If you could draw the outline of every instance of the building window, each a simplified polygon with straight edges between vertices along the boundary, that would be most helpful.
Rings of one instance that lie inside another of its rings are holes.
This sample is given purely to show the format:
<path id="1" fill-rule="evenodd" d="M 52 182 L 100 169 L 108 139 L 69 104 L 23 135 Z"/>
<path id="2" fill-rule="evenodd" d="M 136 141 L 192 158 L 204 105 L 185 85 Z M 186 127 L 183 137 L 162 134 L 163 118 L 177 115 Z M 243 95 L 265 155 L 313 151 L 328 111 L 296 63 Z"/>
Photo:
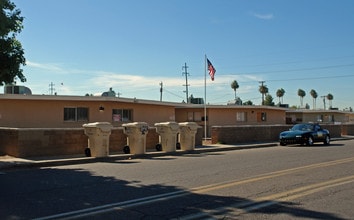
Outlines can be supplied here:
<path id="1" fill-rule="evenodd" d="M 236 115 L 236 121 L 239 122 L 246 122 L 247 120 L 247 113 L 245 112 L 237 112 Z"/>
<path id="2" fill-rule="evenodd" d="M 84 107 L 67 107 L 65 108 L 64 109 L 64 121 L 74 121 L 72 122 L 81 121 L 88 121 L 88 108 Z"/>
<path id="3" fill-rule="evenodd" d="M 194 121 L 194 116 L 193 112 L 188 112 L 187 115 L 188 115 L 187 118 L 188 116 L 188 121 Z"/>
<path id="4" fill-rule="evenodd" d="M 194 121 L 197 122 L 202 121 L 202 113 L 200 112 L 194 112 Z"/>
<path id="5" fill-rule="evenodd" d="M 112 112 L 112 121 L 115 122 L 129 122 L 133 121 L 133 116 L 132 112 L 134 112 L 130 109 L 113 109 Z"/>
<path id="6" fill-rule="evenodd" d="M 189 112 L 187 113 L 188 117 L 187 115 L 188 118 L 188 121 L 198 122 L 203 120 L 202 112 Z"/>

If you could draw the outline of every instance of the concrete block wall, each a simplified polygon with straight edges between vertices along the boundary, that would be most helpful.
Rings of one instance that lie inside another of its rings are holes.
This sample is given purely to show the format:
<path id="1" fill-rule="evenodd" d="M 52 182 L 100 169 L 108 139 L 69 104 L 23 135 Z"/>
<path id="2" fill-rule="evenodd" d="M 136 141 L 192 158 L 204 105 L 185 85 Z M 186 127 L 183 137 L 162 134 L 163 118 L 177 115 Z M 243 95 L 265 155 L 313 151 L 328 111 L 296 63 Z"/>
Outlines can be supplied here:
<path id="1" fill-rule="evenodd" d="M 341 137 L 342 133 L 342 127 L 341 125 L 331 124 L 324 124 L 320 126 L 323 128 L 329 130 L 331 137 L 332 138 L 336 138 Z"/>
<path id="2" fill-rule="evenodd" d="M 287 130 L 292 126 L 284 125 L 242 125 L 238 126 L 212 126 L 212 132 L 211 136 L 212 140 L 212 144 L 222 143 L 223 144 L 231 144 L 246 143 L 255 142 L 274 141 L 278 140 L 279 134 L 282 131 Z"/>
<path id="3" fill-rule="evenodd" d="M 18 146 L 18 129 L 12 128 L 0 128 L 0 155 L 19 155 L 19 151 L 18 147 L 12 147 L 14 146 Z"/>
<path id="4" fill-rule="evenodd" d="M 212 132 L 211 136 L 212 140 L 212 144 L 222 143 L 223 144 L 234 144 L 256 142 L 263 142 L 274 141 L 274 142 L 278 141 L 280 132 L 288 130 L 293 126 L 291 125 L 241 125 L 237 126 L 212 126 Z M 341 125 L 325 124 L 321 127 L 329 130 L 332 138 L 336 137 L 340 137 L 342 133 Z"/>
<path id="5" fill-rule="evenodd" d="M 9 155 L 17 157 L 36 157 L 53 156 L 76 155 L 80 155 L 85 156 L 84 151 L 88 144 L 88 138 L 84 133 L 84 128 L 55 128 L 57 129 L 49 128 L 0 128 L 0 155 Z M 127 138 L 123 131 L 123 127 L 112 129 L 109 141 L 110 154 L 119 153 L 123 153 L 123 149 L 127 142 Z M 154 127 L 149 127 L 149 131 L 146 138 L 146 150 L 156 150 L 156 144 L 159 143 L 159 135 Z M 202 145 L 202 132 L 199 128 L 196 137 L 196 146 Z"/>
<path id="6" fill-rule="evenodd" d="M 88 144 L 88 138 L 84 133 L 84 128 L 59 128 L 55 129 L 51 128 L 47 129 L 35 128 L 0 128 L 0 155 L 9 155 L 17 157 L 33 157 L 52 156 L 75 155 L 80 155 L 84 156 L 84 151 Z M 220 143 L 229 144 L 234 144 L 255 142 L 278 141 L 278 136 L 281 131 L 287 130 L 292 126 L 288 125 L 244 125 L 240 126 L 212 126 L 212 144 Z M 113 128 L 110 137 L 110 153 L 122 153 L 123 149 L 126 144 L 126 136 L 123 132 L 123 128 Z M 331 137 L 339 137 L 342 135 L 354 135 L 354 125 L 337 125 L 327 124 L 322 126 L 331 132 Z M 147 150 L 155 150 L 155 146 L 159 141 L 159 136 L 154 127 L 150 127 L 147 135 L 146 144 Z M 196 135 L 196 146 L 202 146 L 203 131 L 200 127 Z"/>
<path id="7" fill-rule="evenodd" d="M 68 155 L 82 153 L 87 145 L 87 138 L 84 134 L 82 129 L 77 129 L 73 128 L 67 129 L 48 129 L 26 128 L 0 128 L 0 152 L 3 156 L 6 154 L 17 157 L 34 157 L 49 156 Z"/>
<path id="8" fill-rule="evenodd" d="M 342 126 L 341 125 L 342 135 L 354 135 L 354 124 L 344 124 Z"/>

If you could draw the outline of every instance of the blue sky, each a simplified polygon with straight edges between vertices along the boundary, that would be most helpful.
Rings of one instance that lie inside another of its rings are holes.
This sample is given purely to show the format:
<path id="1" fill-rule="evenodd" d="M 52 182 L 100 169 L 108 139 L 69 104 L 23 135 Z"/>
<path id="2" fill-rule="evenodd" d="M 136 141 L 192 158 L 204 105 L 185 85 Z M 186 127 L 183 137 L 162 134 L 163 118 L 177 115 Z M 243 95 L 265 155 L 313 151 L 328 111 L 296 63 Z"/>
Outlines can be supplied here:
<path id="1" fill-rule="evenodd" d="M 313 104 L 310 90 L 315 89 L 320 97 L 331 93 L 334 97 L 332 106 L 342 109 L 354 106 L 353 90 L 354 74 L 354 1 L 350 0 L 335 1 L 309 0 L 269 0 L 265 1 L 245 0 L 151 0 L 147 1 L 93 0 L 62 0 L 58 1 L 38 0 L 13 0 L 25 18 L 23 30 L 18 36 L 25 50 L 27 64 L 23 69 L 28 82 L 18 84 L 29 86 L 34 94 L 49 94 L 49 85 L 52 81 L 57 95 L 81 95 L 102 93 L 111 87 L 122 97 L 155 100 L 160 100 L 160 82 L 163 82 L 163 101 L 181 102 L 186 99 L 182 66 L 187 62 L 189 77 L 189 95 L 196 97 L 204 97 L 205 54 L 216 69 L 215 81 L 207 80 L 207 104 L 225 104 L 234 98 L 234 92 L 230 85 L 233 80 L 237 80 L 240 87 L 236 94 L 244 101 L 250 100 L 255 104 L 261 104 L 261 95 L 258 90 L 260 81 L 264 81 L 277 104 L 276 90 L 282 88 L 286 91 L 282 101 L 291 105 L 300 106 L 300 99 L 296 92 L 302 88 L 306 93 L 303 103 Z M 323 101 L 318 97 L 317 108 L 323 108 Z"/>

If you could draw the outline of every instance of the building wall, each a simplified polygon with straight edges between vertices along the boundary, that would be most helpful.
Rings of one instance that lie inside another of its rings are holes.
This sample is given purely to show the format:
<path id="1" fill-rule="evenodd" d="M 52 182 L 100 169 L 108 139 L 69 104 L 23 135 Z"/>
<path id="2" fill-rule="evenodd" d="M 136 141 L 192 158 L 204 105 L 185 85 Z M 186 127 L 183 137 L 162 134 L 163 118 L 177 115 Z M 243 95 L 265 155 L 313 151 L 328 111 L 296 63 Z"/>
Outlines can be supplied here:
<path id="1" fill-rule="evenodd" d="M 345 113 L 347 112 L 336 111 L 332 111 L 328 110 L 324 111 L 316 110 L 304 110 L 300 111 L 290 111 L 286 112 L 287 122 L 287 124 L 299 123 L 303 122 L 304 123 L 310 122 L 319 123 L 350 123 L 350 117 L 354 114 Z"/>
<path id="2" fill-rule="evenodd" d="M 83 124 L 92 122 L 103 121 L 110 122 L 116 127 L 129 122 L 113 122 L 112 113 L 112 109 L 131 109 L 133 114 L 132 122 L 135 121 L 142 121 L 147 123 L 151 126 L 158 122 L 171 121 L 175 121 L 175 115 L 174 106 L 150 104 L 138 103 L 140 102 L 132 103 L 119 102 L 118 100 L 107 100 L 105 99 L 92 101 L 84 97 L 80 100 L 70 100 L 56 99 L 53 95 L 53 99 L 47 99 L 43 100 L 39 99 L 0 99 L 0 127 L 29 128 L 77 128 L 82 127 Z M 89 109 L 88 121 L 69 122 L 64 120 L 64 107 L 84 107 Z M 101 106 L 105 109 L 102 111 L 98 110 Z"/>
<path id="3" fill-rule="evenodd" d="M 211 132 L 211 126 L 219 126 L 242 125 L 258 125 L 281 124 L 285 124 L 285 109 L 280 108 L 254 107 L 256 106 L 250 107 L 241 106 L 239 107 L 230 106 L 218 107 L 208 106 L 206 110 L 207 114 L 207 136 L 211 137 L 210 136 Z M 197 108 L 193 108 L 192 106 L 187 108 L 176 108 L 176 122 L 191 121 L 195 122 L 200 125 L 204 129 L 204 108 L 201 107 Z M 262 113 L 265 113 L 265 117 L 262 121 Z"/>

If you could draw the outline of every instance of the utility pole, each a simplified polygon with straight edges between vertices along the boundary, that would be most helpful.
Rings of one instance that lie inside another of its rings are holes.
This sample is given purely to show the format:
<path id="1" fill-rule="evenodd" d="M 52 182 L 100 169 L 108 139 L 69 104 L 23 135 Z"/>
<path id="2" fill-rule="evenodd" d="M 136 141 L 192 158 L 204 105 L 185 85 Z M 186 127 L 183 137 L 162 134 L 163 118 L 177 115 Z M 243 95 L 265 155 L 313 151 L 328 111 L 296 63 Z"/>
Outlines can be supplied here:
<path id="1" fill-rule="evenodd" d="M 326 109 L 326 102 L 325 101 L 327 96 L 321 96 L 322 99 L 323 97 L 324 109 L 325 111 Z"/>
<path id="2" fill-rule="evenodd" d="M 53 93 L 55 90 L 54 86 L 56 85 L 52 83 L 54 82 L 51 82 L 49 85 L 49 89 L 50 95 L 53 95 Z"/>
<path id="3" fill-rule="evenodd" d="M 160 102 L 162 102 L 162 98 L 163 88 L 163 82 L 162 81 L 159 83 L 160 87 Z"/>
<path id="4" fill-rule="evenodd" d="M 182 85 L 186 87 L 186 90 L 184 91 L 186 94 L 186 103 L 189 103 L 188 98 L 188 86 L 190 86 L 188 83 L 188 77 L 189 73 L 187 71 L 188 66 L 186 64 L 186 62 L 184 66 L 182 66 L 182 70 L 183 70 L 185 71 L 181 74 L 184 75 L 185 75 L 186 82 L 185 85 Z"/>
<path id="5" fill-rule="evenodd" d="M 262 105 L 264 105 L 264 94 L 262 91 Z M 261 87 L 263 88 L 265 81 L 259 81 L 260 84 L 261 82 Z"/>

